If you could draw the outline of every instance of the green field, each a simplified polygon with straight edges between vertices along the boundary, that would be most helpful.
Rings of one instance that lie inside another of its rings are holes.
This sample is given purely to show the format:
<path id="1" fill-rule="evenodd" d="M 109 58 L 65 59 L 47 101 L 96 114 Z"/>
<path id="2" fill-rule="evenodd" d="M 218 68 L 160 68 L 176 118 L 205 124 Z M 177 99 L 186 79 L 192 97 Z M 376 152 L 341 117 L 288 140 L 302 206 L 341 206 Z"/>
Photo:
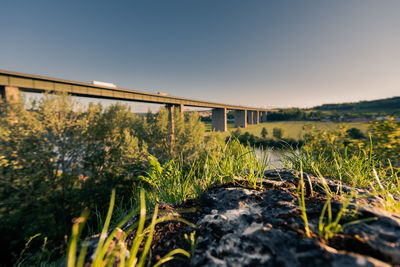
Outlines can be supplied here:
<path id="1" fill-rule="evenodd" d="M 272 139 L 273 128 L 280 128 L 284 129 L 284 138 L 302 139 L 303 131 L 303 127 L 310 124 L 314 125 L 316 130 L 333 130 L 343 124 L 350 128 L 354 127 L 360 129 L 364 133 L 368 132 L 367 131 L 368 124 L 362 123 L 342 123 L 330 122 L 308 121 L 283 121 L 279 122 L 269 122 L 261 123 L 257 125 L 250 125 L 246 128 L 241 130 L 243 133 L 248 132 L 257 136 L 261 136 L 261 132 L 263 127 L 267 128 L 268 133 L 267 137 Z M 238 128 L 235 128 L 233 123 L 228 123 L 228 131 L 234 131 Z M 206 127 L 209 132 L 211 129 L 211 123 L 207 123 Z"/>

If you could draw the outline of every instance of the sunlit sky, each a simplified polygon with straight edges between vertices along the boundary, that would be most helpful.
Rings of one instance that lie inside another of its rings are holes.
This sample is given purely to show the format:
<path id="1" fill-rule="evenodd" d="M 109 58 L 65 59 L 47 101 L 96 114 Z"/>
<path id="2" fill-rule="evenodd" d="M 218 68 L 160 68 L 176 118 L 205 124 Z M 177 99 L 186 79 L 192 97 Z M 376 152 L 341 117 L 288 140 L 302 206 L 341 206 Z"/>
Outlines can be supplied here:
<path id="1" fill-rule="evenodd" d="M 320 104 L 376 99 L 400 95 L 400 1 L 394 0 L 355 1 L 347 0 L 325 1 L 198 0 L 120 1 L 81 1 L 3 0 L 0 9 L 0 69 L 48 76 L 84 82 L 95 80 L 112 82 L 123 88 L 155 92 L 163 92 L 177 96 L 225 103 L 265 107 L 307 107 Z"/>

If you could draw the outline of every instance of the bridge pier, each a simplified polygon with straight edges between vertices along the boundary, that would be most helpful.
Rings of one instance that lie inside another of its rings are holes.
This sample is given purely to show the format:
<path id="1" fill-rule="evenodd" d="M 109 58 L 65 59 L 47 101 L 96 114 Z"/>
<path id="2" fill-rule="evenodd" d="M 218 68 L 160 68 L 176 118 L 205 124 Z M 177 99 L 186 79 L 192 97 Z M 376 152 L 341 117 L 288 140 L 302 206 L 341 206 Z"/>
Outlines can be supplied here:
<path id="1" fill-rule="evenodd" d="M 20 97 L 19 96 L 19 89 L 18 87 L 10 86 L 0 86 L 1 96 L 2 99 L 6 101 L 18 101 Z"/>
<path id="2" fill-rule="evenodd" d="M 184 104 L 180 104 L 175 106 L 178 108 L 179 108 L 180 116 L 181 114 L 182 119 L 184 119 Z"/>
<path id="3" fill-rule="evenodd" d="M 253 124 L 259 124 L 259 111 L 254 111 L 253 114 Z"/>
<path id="4" fill-rule="evenodd" d="M 234 114 L 235 120 L 235 127 L 238 128 L 246 128 L 247 126 L 247 110 L 235 110 Z"/>
<path id="5" fill-rule="evenodd" d="M 227 109 L 225 108 L 215 108 L 213 109 L 212 110 L 212 130 L 224 132 L 227 131 Z"/>
<path id="6" fill-rule="evenodd" d="M 253 124 L 253 111 L 249 111 L 248 109 L 247 114 L 247 122 L 249 125 Z"/>
<path id="7" fill-rule="evenodd" d="M 267 112 L 265 111 L 261 111 L 260 114 L 261 114 L 260 117 L 260 121 L 262 122 L 266 122 L 267 120 Z"/>

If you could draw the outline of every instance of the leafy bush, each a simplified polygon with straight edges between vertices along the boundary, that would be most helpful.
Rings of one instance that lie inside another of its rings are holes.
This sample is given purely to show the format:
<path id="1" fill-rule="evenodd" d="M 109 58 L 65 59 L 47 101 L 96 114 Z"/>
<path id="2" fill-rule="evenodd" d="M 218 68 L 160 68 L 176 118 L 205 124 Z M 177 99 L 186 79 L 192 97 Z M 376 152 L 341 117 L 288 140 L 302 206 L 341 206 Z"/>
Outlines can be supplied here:
<path id="1" fill-rule="evenodd" d="M 282 138 L 284 134 L 284 130 L 281 128 L 273 128 L 273 136 L 276 138 L 280 139 Z"/>
<path id="2" fill-rule="evenodd" d="M 248 145 L 252 147 L 256 147 L 262 149 L 270 148 L 281 149 L 286 149 L 290 147 L 296 148 L 300 147 L 304 144 L 302 140 L 296 140 L 288 138 L 287 139 L 283 138 L 278 140 L 277 139 L 269 138 L 261 138 L 249 133 L 250 132 L 245 132 L 243 135 L 239 129 L 233 132 L 232 131 L 231 137 L 227 137 L 227 141 L 228 139 L 233 138 L 237 139 L 240 143 L 244 145 Z"/>
<path id="3" fill-rule="evenodd" d="M 365 138 L 365 136 L 360 129 L 356 128 L 352 127 L 354 128 L 351 128 L 346 131 L 350 138 L 355 139 L 361 139 Z"/>
<path id="4" fill-rule="evenodd" d="M 371 183 L 375 188 L 380 190 L 380 183 L 376 177 L 383 177 L 382 182 L 389 191 L 394 190 L 394 192 L 398 192 L 398 180 L 397 176 L 400 171 L 399 167 L 399 154 L 392 152 L 399 148 L 398 134 L 400 128 L 399 124 L 393 121 L 387 121 L 383 122 L 373 122 L 371 125 L 371 140 L 363 139 L 359 140 L 352 138 L 351 134 L 344 125 L 335 130 L 327 131 L 321 130 L 317 131 L 311 126 L 305 129 L 304 140 L 304 144 L 299 151 L 292 151 L 286 158 L 285 167 L 298 169 L 302 168 L 306 172 L 325 177 L 336 178 L 355 186 L 371 187 Z"/>
<path id="5" fill-rule="evenodd" d="M 264 127 L 263 126 L 261 133 L 262 138 L 264 138 L 265 139 L 268 134 L 268 132 L 266 128 Z"/>
<path id="6" fill-rule="evenodd" d="M 396 121 L 392 118 L 387 119 L 389 120 L 383 121 L 375 121 L 371 122 L 370 126 L 370 130 L 372 135 L 373 148 L 376 154 L 380 156 L 381 160 L 387 163 L 389 159 L 393 165 L 400 168 L 400 121 Z"/>
<path id="7" fill-rule="evenodd" d="M 91 105 L 85 110 L 80 109 L 78 104 L 69 97 L 47 95 L 40 101 L 31 103 L 31 110 L 26 110 L 22 103 L 0 103 L 0 204 L 1 260 L 10 262 L 23 248 L 27 239 L 38 233 L 47 238 L 49 247 L 56 248 L 49 254 L 62 252 L 64 246 L 62 241 L 69 229 L 72 218 L 79 216 L 80 211 L 86 207 L 104 214 L 108 204 L 106 200 L 111 188 L 118 189 L 117 203 L 132 198 L 137 189 L 143 182 L 138 176 L 143 175 L 147 167 L 148 156 L 152 154 L 164 163 L 181 155 L 188 165 L 199 153 L 198 149 L 204 141 L 204 126 L 199 122 L 196 113 L 185 114 L 185 119 L 175 113 L 175 143 L 170 137 L 171 127 L 168 117 L 168 112 L 164 107 L 156 114 L 149 114 L 144 118 L 136 116 L 124 105 L 116 104 L 104 109 L 101 105 Z M 34 248 L 40 246 L 43 239 L 36 238 L 30 245 Z M 95 215 L 88 218 L 89 227 L 96 224 Z"/>
<path id="8" fill-rule="evenodd" d="M 95 267 L 102 266 L 109 266 L 117 264 L 122 267 L 129 266 L 149 266 L 151 262 L 148 260 L 150 252 L 150 248 L 155 230 L 155 226 L 160 223 L 167 221 L 178 221 L 189 225 L 195 229 L 196 226 L 172 213 L 159 216 L 157 203 L 154 209 L 150 225 L 145 228 L 146 214 L 145 194 L 143 190 L 140 191 L 140 214 L 139 221 L 126 229 L 122 230 L 123 225 L 137 212 L 136 210 L 128 214 L 108 235 L 108 231 L 114 207 L 115 199 L 115 191 L 113 189 L 107 216 L 92 259 L 86 259 L 87 245 L 87 240 L 82 242 L 81 248 L 77 260 L 77 249 L 79 237 L 88 215 L 87 209 L 84 211 L 80 217 L 76 219 L 72 228 L 72 232 L 68 247 L 67 262 L 67 267 L 80 267 L 85 266 L 90 262 L 91 266 Z M 190 254 L 186 251 L 178 248 L 171 251 L 159 260 L 154 266 L 158 266 L 174 258 L 174 255 L 180 254 L 190 258 Z M 133 241 L 129 238 L 132 234 L 136 230 Z M 142 243 L 144 243 L 141 253 L 139 250 Z"/>

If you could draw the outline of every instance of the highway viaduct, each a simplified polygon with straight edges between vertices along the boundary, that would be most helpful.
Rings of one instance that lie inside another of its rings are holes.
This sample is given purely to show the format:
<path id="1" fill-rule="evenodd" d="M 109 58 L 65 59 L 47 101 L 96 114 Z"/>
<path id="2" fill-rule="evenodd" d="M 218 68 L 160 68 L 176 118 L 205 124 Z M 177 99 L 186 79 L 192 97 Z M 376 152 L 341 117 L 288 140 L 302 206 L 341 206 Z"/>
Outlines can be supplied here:
<path id="1" fill-rule="evenodd" d="M 163 104 L 169 109 L 171 125 L 174 124 L 172 115 L 175 108 L 179 108 L 182 114 L 184 106 L 193 107 L 212 108 L 212 129 L 216 131 L 227 131 L 227 110 L 234 110 L 234 118 L 236 127 L 246 128 L 248 124 L 257 124 L 267 120 L 267 109 L 225 104 L 191 99 L 172 96 L 164 94 L 157 94 L 140 91 L 124 89 L 115 87 L 101 86 L 89 83 L 78 82 L 55 78 L 20 73 L 2 70 L 0 70 L 0 89 L 2 98 L 7 101 L 19 98 L 19 92 L 52 93 L 66 93 L 70 95 L 76 96 L 126 101 L 144 102 L 148 103 Z"/>

